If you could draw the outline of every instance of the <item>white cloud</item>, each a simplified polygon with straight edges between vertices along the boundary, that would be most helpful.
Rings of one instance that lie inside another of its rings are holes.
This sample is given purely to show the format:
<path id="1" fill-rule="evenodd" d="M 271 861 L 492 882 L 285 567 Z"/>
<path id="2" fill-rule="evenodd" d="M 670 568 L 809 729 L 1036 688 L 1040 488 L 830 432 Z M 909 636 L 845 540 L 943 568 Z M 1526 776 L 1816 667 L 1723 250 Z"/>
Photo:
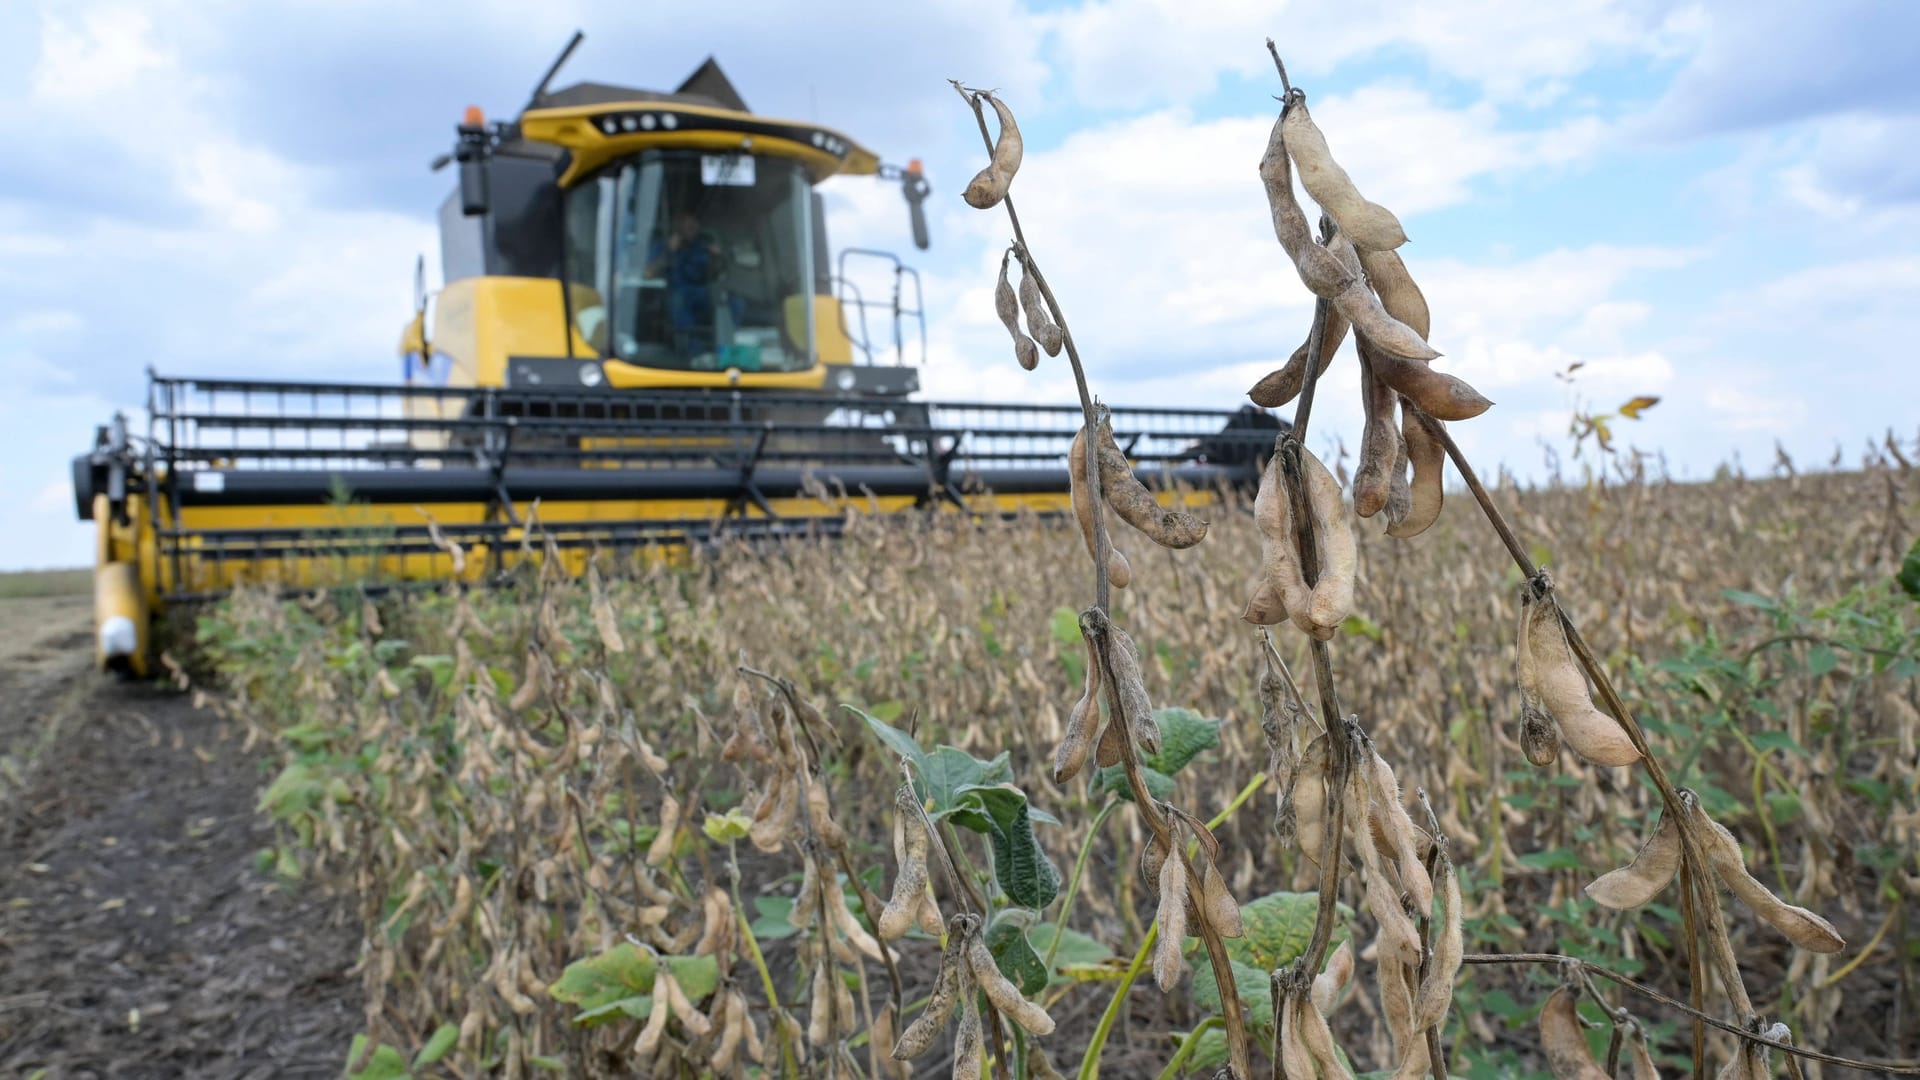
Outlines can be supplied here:
<path id="1" fill-rule="evenodd" d="M 1807 413 L 1803 399 L 1759 394 L 1733 386 L 1713 386 L 1707 391 L 1706 402 L 1708 409 L 1719 416 L 1722 427 L 1734 431 L 1784 433 L 1798 426 Z"/>
<path id="2" fill-rule="evenodd" d="M 1242 0 L 1204 5 L 1168 0 L 1090 0 L 1048 18 L 1076 95 L 1091 108 L 1124 108 L 1192 98 L 1211 90 L 1221 75 L 1267 76 L 1272 70 L 1263 39 L 1274 37 L 1297 84 L 1347 63 L 1397 49 L 1417 52 L 1435 72 L 1478 85 L 1493 98 L 1539 104 L 1559 96 L 1567 81 L 1599 63 L 1624 57 L 1667 57 L 1684 48 L 1702 29 L 1691 9 L 1672 3 L 1581 0 L 1545 5 L 1525 0 L 1461 0 L 1446 4 L 1408 4 L 1382 0 L 1313 0 L 1277 6 Z"/>
<path id="3" fill-rule="evenodd" d="M 74 23 L 49 16 L 43 16 L 40 55 L 31 77 L 32 95 L 35 105 L 79 111 L 115 106 L 125 94 L 139 89 L 150 74 L 177 80 L 179 72 L 170 55 L 153 45 L 153 24 L 147 13 L 131 6 L 115 5 L 83 12 Z M 115 113 L 123 122 L 127 114 Z"/>
<path id="4" fill-rule="evenodd" d="M 80 316 L 69 310 L 57 308 L 50 308 L 23 312 L 13 316 L 0 325 L 0 335 L 18 335 L 24 337 L 70 333 L 81 328 L 83 321 Z"/>

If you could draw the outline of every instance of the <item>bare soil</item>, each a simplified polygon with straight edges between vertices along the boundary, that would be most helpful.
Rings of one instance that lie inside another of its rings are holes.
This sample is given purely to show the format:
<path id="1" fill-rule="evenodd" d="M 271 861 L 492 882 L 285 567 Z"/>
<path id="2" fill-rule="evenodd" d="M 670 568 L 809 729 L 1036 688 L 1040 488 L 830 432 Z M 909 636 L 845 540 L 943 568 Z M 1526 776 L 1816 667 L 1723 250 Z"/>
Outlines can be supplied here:
<path id="1" fill-rule="evenodd" d="M 272 837 L 254 802 L 266 779 L 231 726 L 169 687 L 118 680 L 92 671 L 90 596 L 0 600 L 0 964 L 0 1075 L 53 1079 L 98 1077 L 258 1078 L 338 1075 L 361 1018 L 357 921 L 345 900 L 306 886 L 285 886 L 255 867 L 256 856 Z"/>

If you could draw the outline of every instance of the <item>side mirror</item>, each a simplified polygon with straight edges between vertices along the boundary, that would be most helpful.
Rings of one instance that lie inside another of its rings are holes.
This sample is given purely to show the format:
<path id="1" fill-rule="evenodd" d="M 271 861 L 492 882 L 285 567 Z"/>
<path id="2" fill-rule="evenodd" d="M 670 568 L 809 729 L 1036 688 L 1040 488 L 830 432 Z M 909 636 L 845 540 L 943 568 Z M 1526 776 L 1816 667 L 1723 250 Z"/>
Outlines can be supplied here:
<path id="1" fill-rule="evenodd" d="M 902 173 L 903 193 L 908 203 L 912 233 L 916 248 L 926 250 L 931 246 L 924 208 L 924 202 L 930 192 L 930 186 L 915 164 Z"/>
<path id="2" fill-rule="evenodd" d="M 491 141 L 477 109 L 470 107 L 467 121 L 457 126 L 459 138 L 453 155 L 459 166 L 459 183 L 463 215 L 470 217 L 484 215 L 489 211 L 489 198 L 486 160 L 491 149 Z"/>
<path id="3" fill-rule="evenodd" d="M 476 157 L 459 160 L 459 183 L 463 215 L 470 217 L 484 215 L 489 211 L 488 187 L 485 160 Z"/>

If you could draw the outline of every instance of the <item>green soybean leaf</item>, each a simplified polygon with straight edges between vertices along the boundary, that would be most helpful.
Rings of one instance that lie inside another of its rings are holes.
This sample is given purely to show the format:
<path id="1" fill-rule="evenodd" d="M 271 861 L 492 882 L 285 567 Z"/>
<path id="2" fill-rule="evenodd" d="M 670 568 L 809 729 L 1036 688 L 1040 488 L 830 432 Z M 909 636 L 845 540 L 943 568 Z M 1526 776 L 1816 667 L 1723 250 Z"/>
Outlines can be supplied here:
<path id="1" fill-rule="evenodd" d="M 1263 1029 L 1271 1026 L 1273 1008 L 1269 973 L 1248 963 L 1233 959 L 1231 966 L 1235 985 L 1244 1014 L 1250 1026 Z M 1193 978 L 1190 992 L 1194 1004 L 1205 1011 L 1218 1013 L 1222 1007 L 1221 998 L 1211 965 L 1202 957 L 1193 967 Z"/>
<path id="2" fill-rule="evenodd" d="M 645 1015 L 643 1002 L 638 1000 L 651 994 L 656 972 L 656 956 L 623 941 L 606 952 L 571 963 L 548 989 L 549 997 L 578 1006 L 581 1011 L 573 1021 L 585 1027 L 625 1015 Z M 712 993 L 718 984 L 718 965 L 712 956 L 668 956 L 663 959 L 690 1000 L 699 1001 Z"/>
<path id="3" fill-rule="evenodd" d="M 913 737 L 852 705 L 842 706 L 862 718 L 873 733 L 893 752 L 905 758 L 915 766 L 916 773 L 922 771 L 927 754 Z"/>
<path id="4" fill-rule="evenodd" d="M 1915 542 L 1906 553 L 1897 576 L 1898 583 L 1903 591 L 1913 599 L 1920 600 L 1920 538 L 1916 538 Z"/>
<path id="5" fill-rule="evenodd" d="M 1079 645 L 1082 641 L 1082 634 L 1079 627 L 1079 613 L 1069 607 L 1058 607 L 1052 613 L 1050 619 L 1050 631 L 1054 642 L 1060 645 Z"/>
<path id="6" fill-rule="evenodd" d="M 1123 765 L 1115 765 L 1100 768 L 1096 782 L 1097 789 L 1132 801 L 1132 791 L 1126 779 Z M 1175 791 L 1175 781 L 1169 776 L 1148 764 L 1141 764 L 1140 769 L 1143 782 L 1152 798 L 1167 800 Z"/>
<path id="7" fill-rule="evenodd" d="M 1024 924 L 1026 917 L 1016 916 L 1016 910 L 1007 910 L 997 915 L 985 934 L 985 942 L 999 969 L 1024 995 L 1032 996 L 1045 989 L 1048 982 L 1046 966 L 1026 936 Z"/>
<path id="8" fill-rule="evenodd" d="M 409 1075 L 406 1058 L 396 1048 L 381 1044 L 376 1049 L 366 1067 L 360 1071 L 348 1074 L 349 1080 L 402 1080 Z"/>
<path id="9" fill-rule="evenodd" d="M 1194 1036 L 1190 1035 L 1181 1041 L 1181 1049 L 1185 1047 L 1187 1039 L 1197 1039 L 1195 1047 L 1189 1055 L 1186 1065 L 1189 1072 L 1205 1075 L 1209 1069 L 1224 1063 L 1228 1059 L 1229 1049 L 1225 1031 L 1218 1027 L 1211 1027 Z M 1271 1019 L 1271 1006 L 1267 1011 L 1269 1027 Z"/>
<path id="10" fill-rule="evenodd" d="M 992 785 L 994 780 L 989 779 L 989 765 L 953 747 L 940 746 L 927 756 L 916 782 L 916 792 L 930 803 L 930 814 L 936 819 L 951 817 L 956 825 L 978 832 L 990 833 L 990 824 L 973 802 L 962 797 L 967 790 Z"/>
<path id="11" fill-rule="evenodd" d="M 448 1053 L 456 1043 L 459 1033 L 458 1025 L 448 1023 L 438 1027 L 425 1045 L 416 1056 L 412 1064 L 415 1069 L 438 1061 Z"/>
<path id="12" fill-rule="evenodd" d="M 1046 907 L 1058 894 L 1061 882 L 1058 872 L 1039 845 L 1033 831 L 1033 823 L 1025 793 L 1009 784 L 965 787 L 957 793 L 978 807 L 978 814 L 986 823 L 993 854 L 993 870 L 996 884 L 1013 903 L 1037 911 Z"/>
<path id="13" fill-rule="evenodd" d="M 1193 710 L 1179 707 L 1168 707 L 1155 711 L 1154 718 L 1160 733 L 1161 751 L 1146 758 L 1147 763 L 1159 772 L 1171 776 L 1179 772 L 1197 755 L 1220 744 L 1221 721 L 1204 717 Z"/>
<path id="14" fill-rule="evenodd" d="M 1319 901 L 1317 893 L 1275 892 L 1240 905 L 1245 935 L 1225 941 L 1229 956 L 1265 972 L 1294 962 L 1310 944 Z M 1352 910 L 1343 904 L 1335 909 L 1342 922 L 1337 922 L 1330 946 L 1335 947 L 1348 936 L 1345 921 L 1352 916 Z"/>
<path id="15" fill-rule="evenodd" d="M 1086 933 L 1066 927 L 1060 934 L 1060 945 L 1054 952 L 1054 981 L 1059 982 L 1073 981 L 1068 974 L 1071 969 L 1083 974 L 1089 969 L 1112 966 L 1115 978 L 1125 969 L 1125 962 L 1115 954 L 1111 948 Z M 1051 923 L 1043 923 L 1031 929 L 1029 939 L 1034 949 L 1044 956 L 1052 948 L 1056 927 Z"/>

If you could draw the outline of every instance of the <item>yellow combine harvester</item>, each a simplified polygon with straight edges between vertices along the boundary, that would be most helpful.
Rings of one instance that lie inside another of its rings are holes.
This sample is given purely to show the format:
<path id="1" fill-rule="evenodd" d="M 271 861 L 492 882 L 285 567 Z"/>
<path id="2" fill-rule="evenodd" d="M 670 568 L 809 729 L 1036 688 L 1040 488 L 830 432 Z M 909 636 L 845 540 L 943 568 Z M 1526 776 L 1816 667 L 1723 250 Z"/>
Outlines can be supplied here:
<path id="1" fill-rule="evenodd" d="M 1049 405 L 932 403 L 915 400 L 926 341 L 918 274 L 888 253 L 850 248 L 831 260 L 817 184 L 836 175 L 867 175 L 901 183 L 917 247 L 928 246 L 922 203 L 930 189 L 917 164 L 894 168 L 837 130 L 753 115 L 711 58 L 671 94 L 590 83 L 548 91 L 577 34 L 518 117 L 493 124 L 469 108 L 451 155 L 459 182 L 440 210 L 444 288 L 429 298 L 420 275 L 416 313 L 402 335 L 403 381 L 386 385 L 150 376 L 144 438 L 118 415 L 73 464 L 77 513 L 97 525 L 97 644 L 101 665 L 145 674 L 153 618 L 168 605 L 206 598 L 245 582 L 301 589 L 354 582 L 491 581 L 516 563 L 536 528 L 579 569 L 597 549 L 625 557 L 735 535 L 770 538 L 836 532 L 850 510 L 945 510 L 978 516 L 1067 509 L 1066 449 L 1081 420 L 1077 408 Z M 1253 482 L 1278 422 L 1262 412 L 1115 408 L 1114 431 L 1145 479 L 1194 502 Z M 863 262 L 892 282 L 887 300 L 862 296 L 849 272 Z"/>

